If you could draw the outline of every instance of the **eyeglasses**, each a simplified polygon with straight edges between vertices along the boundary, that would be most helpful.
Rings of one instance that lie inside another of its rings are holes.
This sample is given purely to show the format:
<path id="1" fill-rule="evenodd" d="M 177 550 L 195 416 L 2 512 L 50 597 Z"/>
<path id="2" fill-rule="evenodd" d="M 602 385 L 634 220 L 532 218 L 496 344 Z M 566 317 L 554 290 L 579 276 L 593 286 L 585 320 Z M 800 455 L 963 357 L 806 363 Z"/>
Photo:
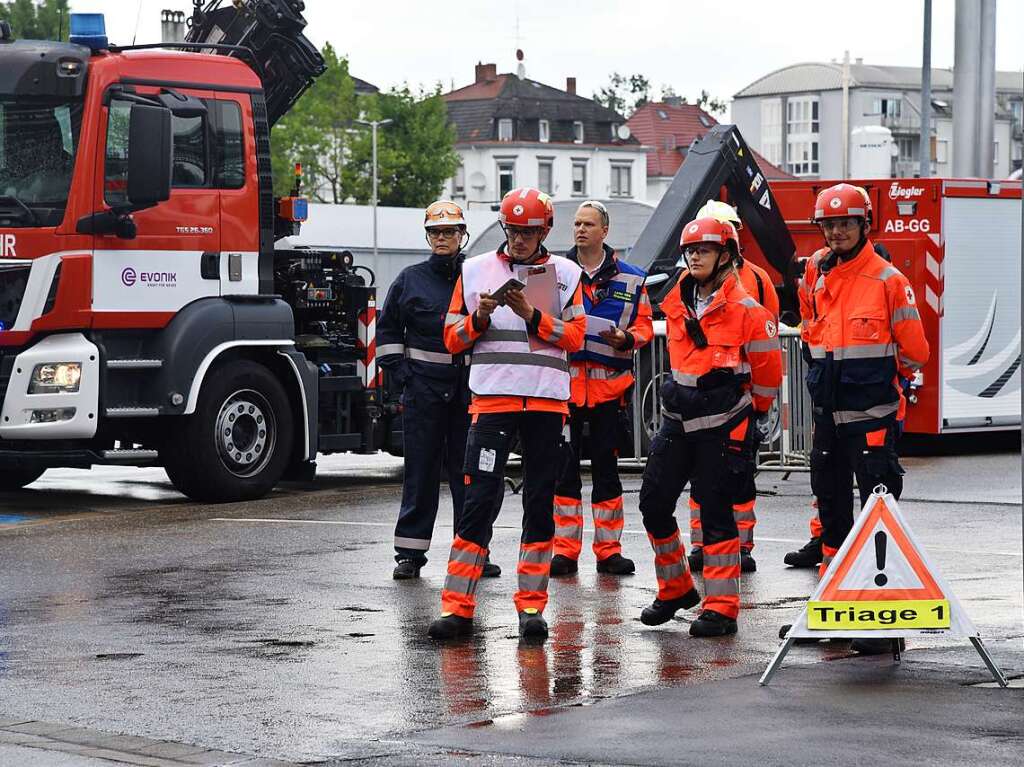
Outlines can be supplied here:
<path id="1" fill-rule="evenodd" d="M 721 252 L 719 248 L 711 244 L 700 243 L 686 246 L 683 252 L 686 257 L 697 255 L 703 258 L 712 258 L 716 256 Z"/>
<path id="2" fill-rule="evenodd" d="M 836 230 L 842 231 L 854 228 L 859 225 L 859 219 L 852 217 L 836 218 L 826 219 L 819 221 L 819 226 L 823 231 Z"/>
<path id="3" fill-rule="evenodd" d="M 427 229 L 427 236 L 432 239 L 436 239 L 443 238 L 447 239 L 456 237 L 461 233 L 459 229 L 450 227 L 438 228 L 432 227 Z"/>
<path id="4" fill-rule="evenodd" d="M 505 231 L 509 241 L 516 239 L 528 240 L 540 236 L 543 230 L 539 227 L 518 227 L 508 226 Z"/>

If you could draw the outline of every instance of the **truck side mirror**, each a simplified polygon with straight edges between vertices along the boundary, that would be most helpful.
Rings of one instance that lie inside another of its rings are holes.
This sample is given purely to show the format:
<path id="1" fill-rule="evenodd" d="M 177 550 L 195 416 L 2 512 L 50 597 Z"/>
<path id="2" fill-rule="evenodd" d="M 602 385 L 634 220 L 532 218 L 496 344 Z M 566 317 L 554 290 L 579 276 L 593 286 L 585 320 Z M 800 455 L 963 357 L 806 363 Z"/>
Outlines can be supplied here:
<path id="1" fill-rule="evenodd" d="M 138 210 L 153 206 L 170 198 L 173 155 L 171 111 L 167 108 L 133 103 L 130 111 L 127 180 L 126 195 L 131 209 Z"/>

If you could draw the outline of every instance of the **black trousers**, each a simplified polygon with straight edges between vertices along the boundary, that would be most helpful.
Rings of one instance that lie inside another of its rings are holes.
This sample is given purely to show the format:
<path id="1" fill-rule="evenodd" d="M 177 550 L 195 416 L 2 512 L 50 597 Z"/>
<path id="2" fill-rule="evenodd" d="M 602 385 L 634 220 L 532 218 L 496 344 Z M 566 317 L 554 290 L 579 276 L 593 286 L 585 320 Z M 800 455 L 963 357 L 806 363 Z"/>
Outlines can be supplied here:
<path id="1" fill-rule="evenodd" d="M 747 471 L 746 462 L 727 450 L 728 430 L 724 428 L 685 434 L 678 422 L 666 418 L 650 448 L 640 493 L 639 506 L 645 528 L 651 536 L 661 539 L 673 535 L 678 529 L 675 513 L 676 503 L 689 481 L 694 500 L 701 506 L 701 522 L 705 546 L 737 538 L 738 530 L 732 509 L 733 487 L 737 474 Z"/>
<path id="2" fill-rule="evenodd" d="M 418 386 L 411 382 L 402 397 L 403 409 L 402 419 L 405 469 L 401 507 L 395 530 L 396 560 L 407 558 L 422 564 L 427 561 L 426 553 L 429 548 L 438 510 L 442 462 L 447 470 L 447 479 L 453 501 L 454 524 L 457 529 L 464 507 L 465 487 L 461 470 L 465 454 L 467 434 L 470 422 L 466 404 L 457 398 L 447 400 L 427 386 Z M 444 542 L 447 546 L 451 542 L 446 535 Z"/>
<path id="3" fill-rule="evenodd" d="M 594 504 L 622 496 L 622 487 L 619 475 L 617 458 L 620 404 L 616 399 L 593 407 L 570 407 L 570 441 L 564 449 L 565 462 L 556 489 L 556 495 L 582 499 L 582 482 L 580 467 L 582 438 L 585 424 L 589 424 L 588 444 L 591 462 L 593 486 L 591 500 Z"/>
<path id="4" fill-rule="evenodd" d="M 897 425 L 893 423 L 874 433 L 872 441 L 882 443 L 871 445 L 867 434 L 850 434 L 833 423 L 830 413 L 824 413 L 814 419 L 810 471 L 812 491 L 817 500 L 819 516 L 823 527 L 822 544 L 832 549 L 840 548 L 853 525 L 854 518 L 853 487 L 855 478 L 862 508 L 875 486 L 882 483 L 898 500 L 903 486 L 903 470 L 899 463 L 895 447 Z M 880 433 L 884 428 L 884 439 Z"/>
<path id="5" fill-rule="evenodd" d="M 518 412 L 480 413 L 470 428 L 465 454 L 464 471 L 469 483 L 465 487 L 465 506 L 456 527 L 457 536 L 488 549 L 493 530 L 496 500 L 502 497 L 505 465 L 514 438 L 518 434 L 523 464 L 523 504 L 522 543 L 537 543 L 551 540 L 554 534 L 553 505 L 555 487 L 562 461 L 562 430 L 565 417 L 558 412 Z"/>

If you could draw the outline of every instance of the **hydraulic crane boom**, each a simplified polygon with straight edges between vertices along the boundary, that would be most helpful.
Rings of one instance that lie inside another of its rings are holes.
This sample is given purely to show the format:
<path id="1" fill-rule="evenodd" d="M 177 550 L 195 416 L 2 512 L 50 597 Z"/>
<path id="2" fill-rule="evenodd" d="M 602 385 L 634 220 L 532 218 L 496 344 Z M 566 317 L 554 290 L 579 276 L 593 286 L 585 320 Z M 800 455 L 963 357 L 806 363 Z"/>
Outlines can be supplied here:
<path id="1" fill-rule="evenodd" d="M 651 274 L 675 272 L 679 256 L 679 239 L 684 224 L 693 219 L 700 207 L 710 199 L 718 199 L 722 186 L 726 188 L 729 199 L 761 248 L 767 260 L 783 278 L 783 284 L 777 287 L 783 312 L 797 311 L 793 282 L 795 245 L 764 175 L 736 127 L 731 125 L 716 125 L 690 148 L 685 161 L 648 222 L 631 253 L 630 260 L 644 266 Z"/>

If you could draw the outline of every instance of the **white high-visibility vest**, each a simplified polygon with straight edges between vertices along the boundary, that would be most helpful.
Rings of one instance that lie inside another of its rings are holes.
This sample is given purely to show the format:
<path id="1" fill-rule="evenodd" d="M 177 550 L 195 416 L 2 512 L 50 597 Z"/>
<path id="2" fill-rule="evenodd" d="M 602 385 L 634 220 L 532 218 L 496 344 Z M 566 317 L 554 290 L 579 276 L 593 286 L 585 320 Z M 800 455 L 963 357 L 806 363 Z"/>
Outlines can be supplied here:
<path id="1" fill-rule="evenodd" d="M 507 306 L 500 306 L 490 315 L 491 323 L 487 330 L 473 345 L 469 382 L 471 391 L 478 395 L 499 395 L 546 398 L 567 401 L 570 393 L 568 354 L 558 346 L 528 335 L 526 322 Z M 465 260 L 462 269 L 463 294 L 468 311 L 472 314 L 478 306 L 480 293 L 495 291 L 515 275 L 512 264 L 494 251 Z M 557 282 L 557 296 L 552 296 L 552 306 L 534 305 L 543 312 L 554 315 L 555 322 L 555 338 L 560 338 L 562 323 L 584 313 L 582 306 L 574 307 L 571 302 L 580 280 L 581 269 L 566 258 L 551 255 L 546 263 L 554 264 Z"/>

